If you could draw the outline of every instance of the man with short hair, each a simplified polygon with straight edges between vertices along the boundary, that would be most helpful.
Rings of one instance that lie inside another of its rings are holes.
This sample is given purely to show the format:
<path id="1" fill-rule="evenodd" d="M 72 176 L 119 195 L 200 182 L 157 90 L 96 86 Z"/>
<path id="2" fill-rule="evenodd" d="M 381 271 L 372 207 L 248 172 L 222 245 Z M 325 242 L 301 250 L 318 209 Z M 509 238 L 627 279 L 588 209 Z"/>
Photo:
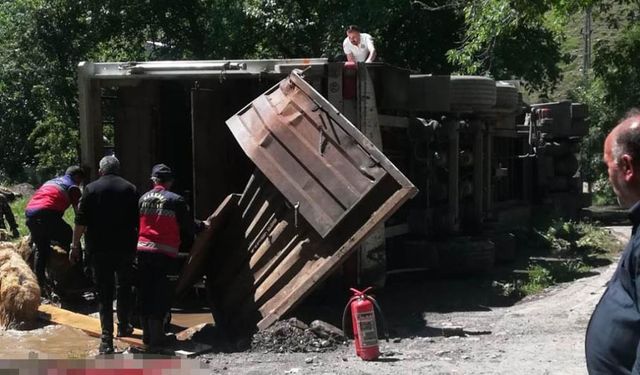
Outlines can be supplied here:
<path id="1" fill-rule="evenodd" d="M 373 62 L 376 57 L 376 51 L 374 46 L 373 39 L 370 34 L 364 33 L 360 33 L 359 28 L 355 25 L 349 25 L 346 30 L 347 37 L 343 40 L 343 50 L 349 62 Z"/>
<path id="2" fill-rule="evenodd" d="M 72 239 L 72 228 L 63 220 L 63 215 L 69 206 L 73 207 L 74 211 L 77 211 L 77 206 L 81 193 L 79 186 L 84 178 L 84 171 L 78 166 L 71 166 L 66 170 L 65 175 L 48 181 L 39 188 L 30 199 L 26 207 L 26 224 L 31 233 L 32 240 L 36 246 L 34 257 L 34 268 L 43 295 L 49 295 L 49 289 L 46 280 L 45 271 L 51 252 L 51 242 L 54 241 L 67 251 Z"/>
<path id="3" fill-rule="evenodd" d="M 593 313 L 587 329 L 585 346 L 587 367 L 590 374 L 640 374 L 640 233 L 637 229 L 640 222 L 640 112 L 632 112 L 610 132 L 604 143 L 604 160 L 608 169 L 609 180 L 621 206 L 629 210 L 629 216 L 632 223 L 632 237 L 622 254 L 617 268 L 605 291 Z"/>
<path id="4" fill-rule="evenodd" d="M 165 342 L 164 318 L 170 312 L 172 295 L 168 280 L 168 274 L 172 263 L 181 249 L 188 250 L 193 241 L 195 229 L 194 221 L 189 211 L 188 206 L 183 197 L 170 191 L 174 178 L 171 168 L 164 164 L 157 164 L 152 168 L 151 179 L 154 185 L 153 189 L 144 194 L 139 201 L 140 218 L 136 260 L 139 274 L 138 307 L 143 329 L 143 342 L 153 349 L 160 347 Z"/>
<path id="5" fill-rule="evenodd" d="M 101 328 L 101 340 L 99 351 L 102 355 L 113 353 L 113 310 L 114 288 L 116 293 L 118 326 L 117 335 L 120 337 L 129 335 L 134 331 L 131 322 L 133 262 L 136 247 L 138 222 L 137 193 L 135 186 L 123 178 L 119 176 L 120 164 L 116 156 L 104 156 L 99 163 L 99 179 L 87 185 L 82 195 L 76 217 L 70 256 L 70 260 L 75 264 L 81 257 L 80 239 L 85 234 L 86 253 L 92 271 L 98 297 Z"/>

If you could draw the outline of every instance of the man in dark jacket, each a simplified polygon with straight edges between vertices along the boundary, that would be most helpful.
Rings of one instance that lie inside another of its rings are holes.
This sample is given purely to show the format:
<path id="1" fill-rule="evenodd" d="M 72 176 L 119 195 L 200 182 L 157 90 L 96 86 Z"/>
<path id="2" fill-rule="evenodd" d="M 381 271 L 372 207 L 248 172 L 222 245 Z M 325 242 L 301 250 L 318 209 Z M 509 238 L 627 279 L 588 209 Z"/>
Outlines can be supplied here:
<path id="1" fill-rule="evenodd" d="M 162 163 L 152 167 L 152 180 L 155 186 L 140 198 L 139 205 L 140 217 L 136 259 L 139 273 L 138 307 L 142 323 L 144 343 L 153 348 L 161 346 L 165 338 L 164 325 L 164 318 L 170 310 L 172 297 L 168 279 L 168 273 L 173 260 L 181 249 L 188 249 L 193 241 L 195 226 L 187 204 L 181 196 L 169 191 L 173 182 L 173 174 L 170 168 Z"/>
<path id="2" fill-rule="evenodd" d="M 640 374 L 640 357 L 638 356 L 640 348 L 640 235 L 637 229 L 640 222 L 640 112 L 630 115 L 611 131 L 604 143 L 604 160 L 608 168 L 609 180 L 621 206 L 630 209 L 629 214 L 632 224 L 632 238 L 622 254 L 617 268 L 606 290 L 594 311 L 588 326 L 586 336 L 586 353 L 587 367 L 590 374 Z"/>
<path id="3" fill-rule="evenodd" d="M 77 204 L 81 194 L 79 186 L 84 178 L 84 171 L 79 166 L 71 166 L 66 170 L 65 175 L 48 181 L 39 188 L 30 199 L 25 209 L 26 219 L 26 224 L 31 233 L 32 240 L 36 246 L 34 257 L 34 264 L 35 272 L 43 294 L 48 296 L 49 290 L 45 275 L 46 268 L 51 252 L 51 242 L 55 241 L 67 251 L 72 239 L 72 228 L 64 221 L 63 216 L 68 207 L 72 206 L 75 212 L 77 208 Z"/>
<path id="4" fill-rule="evenodd" d="M 102 334 L 99 352 L 104 354 L 113 353 L 113 316 L 112 307 L 115 288 L 117 297 L 118 336 L 129 336 L 133 330 L 130 320 L 132 302 L 132 285 L 133 261 L 135 254 L 138 222 L 137 195 L 135 186 L 119 176 L 120 162 L 113 156 L 105 156 L 99 163 L 100 178 L 85 187 L 76 216 L 70 258 L 74 263 L 80 259 L 80 239 L 86 232 L 85 239 L 87 257 L 93 272 L 99 303 L 99 310 Z"/>

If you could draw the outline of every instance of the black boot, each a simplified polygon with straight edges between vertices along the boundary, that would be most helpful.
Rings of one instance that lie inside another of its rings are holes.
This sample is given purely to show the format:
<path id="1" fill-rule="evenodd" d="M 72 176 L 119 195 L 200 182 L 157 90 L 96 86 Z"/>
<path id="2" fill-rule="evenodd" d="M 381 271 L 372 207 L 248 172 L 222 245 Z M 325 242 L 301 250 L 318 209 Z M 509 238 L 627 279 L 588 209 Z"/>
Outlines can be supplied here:
<path id="1" fill-rule="evenodd" d="M 114 352 L 113 341 L 112 337 L 104 336 L 102 336 L 101 341 L 99 348 L 99 354 L 113 354 Z"/>
<path id="2" fill-rule="evenodd" d="M 148 319 L 149 335 L 149 346 L 152 351 L 156 352 L 160 352 L 162 347 L 165 343 L 165 338 L 166 338 L 164 330 L 164 323 L 163 319 Z"/>
<path id="3" fill-rule="evenodd" d="M 129 337 L 133 334 L 134 330 L 134 327 L 129 323 L 124 322 L 126 323 L 118 323 L 117 336 L 118 337 Z"/>
<path id="4" fill-rule="evenodd" d="M 146 346 L 150 344 L 150 328 L 148 323 L 149 319 L 146 317 L 141 317 L 140 319 L 143 332 L 143 342 Z"/>

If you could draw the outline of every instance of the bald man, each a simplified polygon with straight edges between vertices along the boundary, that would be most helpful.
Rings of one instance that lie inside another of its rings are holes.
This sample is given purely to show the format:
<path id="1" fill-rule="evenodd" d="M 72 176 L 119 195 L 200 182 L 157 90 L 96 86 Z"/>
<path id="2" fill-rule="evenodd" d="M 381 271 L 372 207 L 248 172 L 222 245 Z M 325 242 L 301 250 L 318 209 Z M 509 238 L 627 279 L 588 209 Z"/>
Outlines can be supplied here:
<path id="1" fill-rule="evenodd" d="M 637 229 L 640 222 L 640 111 L 633 111 L 611 131 L 604 142 L 604 160 L 608 169 L 609 180 L 621 206 L 628 209 L 632 227 L 632 236 L 621 257 L 617 268 L 605 292 L 594 311 L 587 329 L 585 346 L 587 367 L 590 374 L 640 374 L 640 359 L 638 355 L 640 339 L 640 235 Z"/>

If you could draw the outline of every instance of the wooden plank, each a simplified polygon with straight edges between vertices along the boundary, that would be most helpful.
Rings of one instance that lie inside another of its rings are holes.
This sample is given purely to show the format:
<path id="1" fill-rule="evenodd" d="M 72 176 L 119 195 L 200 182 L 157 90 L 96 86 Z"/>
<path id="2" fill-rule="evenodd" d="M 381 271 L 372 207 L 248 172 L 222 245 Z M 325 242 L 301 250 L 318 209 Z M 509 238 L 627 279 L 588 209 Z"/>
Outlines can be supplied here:
<path id="1" fill-rule="evenodd" d="M 54 306 L 44 304 L 39 306 L 39 318 L 45 321 L 74 328 L 79 329 L 93 337 L 101 337 L 101 329 L 100 320 L 86 315 L 80 314 Z M 209 345 L 188 340 L 179 340 L 170 343 L 161 351 L 165 354 L 183 357 L 192 357 L 210 351 L 214 348 Z M 114 339 L 138 348 L 145 348 L 146 346 L 142 341 L 142 330 L 135 328 L 132 337 L 114 337 Z M 117 332 L 117 327 L 114 322 L 114 332 Z"/>
<path id="2" fill-rule="evenodd" d="M 101 337 L 101 327 L 99 319 L 60 308 L 51 305 L 41 304 L 38 309 L 40 319 L 46 321 L 79 329 L 93 337 Z M 133 333 L 133 337 L 117 337 L 114 339 L 127 343 L 136 347 L 144 347 L 142 340 L 142 330 L 136 328 Z M 117 332 L 117 327 L 114 322 L 114 332 Z"/>
<path id="3" fill-rule="evenodd" d="M 186 262 L 182 271 L 176 287 L 176 295 L 180 295 L 204 276 L 207 260 L 211 252 L 211 242 L 219 233 L 231 216 L 233 210 L 237 208 L 237 203 L 241 197 L 236 194 L 232 194 L 227 196 L 217 209 L 209 218 L 210 226 L 197 237 L 190 252 L 188 261 Z"/>

